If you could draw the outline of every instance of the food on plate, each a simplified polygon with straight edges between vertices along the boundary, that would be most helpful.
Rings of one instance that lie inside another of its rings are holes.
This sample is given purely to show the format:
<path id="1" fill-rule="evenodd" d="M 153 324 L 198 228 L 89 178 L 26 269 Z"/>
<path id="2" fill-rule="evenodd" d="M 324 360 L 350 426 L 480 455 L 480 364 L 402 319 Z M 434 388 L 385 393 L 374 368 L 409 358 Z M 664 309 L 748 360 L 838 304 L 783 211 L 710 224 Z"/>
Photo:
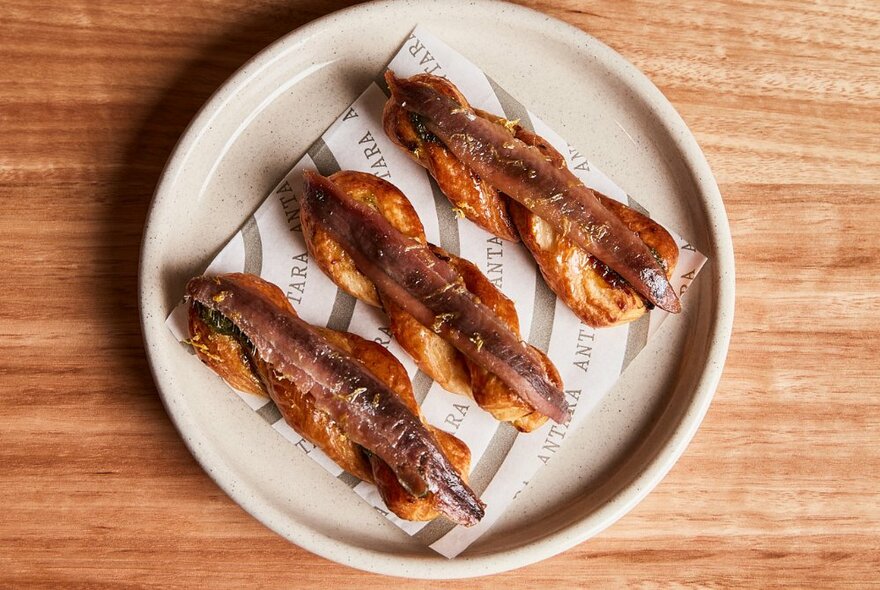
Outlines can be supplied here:
<path id="1" fill-rule="evenodd" d="M 587 324 L 598 327 L 618 324 L 636 319 L 653 306 L 675 313 L 681 311 L 680 301 L 669 281 L 678 257 L 678 249 L 672 237 L 661 226 L 640 213 L 586 187 L 567 167 L 564 159 L 549 143 L 517 123 L 472 107 L 450 81 L 424 73 L 402 80 L 389 71 L 385 74 L 391 93 L 384 112 L 384 128 L 390 138 L 430 172 L 458 212 L 499 237 L 510 239 L 513 226 L 528 249 L 532 252 L 549 286 Z"/>
<path id="2" fill-rule="evenodd" d="M 389 138 L 429 171 L 459 214 L 469 219 L 484 229 L 497 236 L 510 241 L 519 240 L 508 210 L 508 199 L 463 162 L 452 155 L 447 147 L 426 128 L 423 120 L 403 107 L 391 97 L 386 103 L 383 115 L 383 127 Z M 444 78 L 423 73 L 414 77 L 461 105 L 468 105 L 467 100 L 451 82 Z"/>
<path id="3" fill-rule="evenodd" d="M 546 355 L 521 340 L 515 306 L 472 264 L 428 243 L 416 212 L 403 194 L 393 184 L 366 173 L 343 171 L 326 178 L 314 172 L 305 172 L 305 188 L 299 205 L 304 237 L 313 260 L 343 289 L 367 303 L 383 307 L 390 318 L 390 329 L 404 349 L 413 356 L 420 368 L 448 390 L 468 395 L 498 419 L 510 422 L 521 431 L 532 431 L 549 419 L 565 423 L 570 415 L 559 374 Z"/>
<path id="4" fill-rule="evenodd" d="M 190 342 L 199 358 L 232 386 L 248 392 L 269 396 L 276 404 L 286 422 L 349 473 L 375 484 L 389 509 L 401 518 L 423 521 L 442 515 L 459 524 L 471 526 L 483 518 L 484 505 L 466 482 L 471 452 L 459 438 L 423 423 L 405 368 L 382 346 L 352 334 L 313 326 L 300 319 L 280 289 L 256 276 L 245 274 L 194 277 L 188 284 Z"/>

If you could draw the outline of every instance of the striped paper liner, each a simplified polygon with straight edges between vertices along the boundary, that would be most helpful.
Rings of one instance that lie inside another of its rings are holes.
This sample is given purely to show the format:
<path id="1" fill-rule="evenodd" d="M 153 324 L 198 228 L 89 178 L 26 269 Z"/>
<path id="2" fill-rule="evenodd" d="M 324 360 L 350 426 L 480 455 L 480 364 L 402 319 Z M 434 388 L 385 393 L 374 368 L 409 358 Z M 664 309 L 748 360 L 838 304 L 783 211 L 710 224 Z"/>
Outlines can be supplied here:
<path id="1" fill-rule="evenodd" d="M 281 287 L 304 321 L 351 332 L 386 346 L 406 367 L 426 421 L 461 438 L 472 449 L 471 485 L 487 504 L 485 519 L 471 529 L 455 525 L 441 518 L 427 524 L 405 521 L 388 512 L 374 486 L 342 471 L 335 463 L 286 424 L 274 404 L 266 398 L 242 392 L 236 392 L 266 422 L 409 535 L 447 557 L 457 556 L 492 526 L 539 469 L 549 461 L 570 432 L 577 428 L 652 336 L 668 314 L 657 308 L 631 324 L 596 330 L 585 325 L 549 290 L 525 246 L 495 238 L 469 221 L 456 218 L 450 205 L 426 171 L 390 142 L 382 129 L 382 112 L 388 89 L 380 77 L 361 94 L 318 139 L 207 267 L 205 273 L 249 272 Z M 374 174 L 392 182 L 410 199 L 423 222 L 428 240 L 476 264 L 516 305 L 522 332 L 529 343 L 546 352 L 559 369 L 574 416 L 566 426 L 549 422 L 529 435 L 499 423 L 470 399 L 447 392 L 425 375 L 391 337 L 384 314 L 338 289 L 309 258 L 299 223 L 298 201 L 304 169 L 315 169 L 325 176 L 340 170 L 356 170 Z M 416 27 L 387 67 L 404 77 L 426 72 L 450 78 L 475 107 L 513 119 L 546 139 L 565 157 L 571 170 L 587 185 L 648 215 L 647 211 L 575 149 L 471 62 L 421 27 Z M 679 247 L 679 261 L 671 284 L 682 295 L 707 260 L 690 243 L 670 230 Z M 169 314 L 166 324 L 179 340 L 187 339 L 186 308 L 182 303 Z"/>

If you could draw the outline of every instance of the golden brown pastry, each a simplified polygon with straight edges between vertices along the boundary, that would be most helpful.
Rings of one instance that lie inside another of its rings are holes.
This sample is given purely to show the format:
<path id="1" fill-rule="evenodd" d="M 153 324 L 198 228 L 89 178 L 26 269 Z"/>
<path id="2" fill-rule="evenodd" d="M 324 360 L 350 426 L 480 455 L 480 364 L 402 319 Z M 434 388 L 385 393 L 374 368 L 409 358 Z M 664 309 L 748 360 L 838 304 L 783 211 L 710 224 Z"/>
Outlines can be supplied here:
<path id="1" fill-rule="evenodd" d="M 363 480 L 375 483 L 388 508 L 403 520 L 432 520 L 442 514 L 459 524 L 472 525 L 483 516 L 483 505 L 466 484 L 471 452 L 460 439 L 423 423 L 409 380 L 402 365 L 380 345 L 352 334 L 309 325 L 298 318 L 295 311 L 280 289 L 254 275 L 231 274 L 214 277 L 196 277 L 188 284 L 190 341 L 200 359 L 234 387 L 273 399 L 287 423 L 345 470 Z"/>
<path id="2" fill-rule="evenodd" d="M 481 407 L 523 431 L 532 431 L 551 417 L 560 422 L 568 418 L 559 374 L 544 353 L 522 342 L 514 305 L 472 264 L 426 242 L 423 228 L 412 205 L 394 185 L 365 173 L 343 171 L 326 178 L 307 173 L 307 184 L 300 210 L 305 239 L 313 260 L 344 290 L 370 304 L 383 307 L 390 319 L 390 330 L 423 371 L 450 392 L 471 396 Z M 470 326 L 492 326 L 485 330 L 473 329 L 459 330 L 461 321 Z"/>
<path id="3" fill-rule="evenodd" d="M 636 211 L 586 187 L 568 170 L 564 158 L 543 139 L 517 123 L 471 107 L 455 86 L 445 79 L 423 73 L 401 81 L 389 71 L 386 77 L 393 92 L 385 106 L 384 127 L 390 139 L 429 171 L 459 213 L 501 238 L 512 239 L 511 225 L 533 255 L 549 287 L 588 325 L 602 327 L 632 321 L 656 304 L 673 312 L 680 310 L 678 299 L 668 282 L 678 258 L 677 244 L 663 227 Z"/>

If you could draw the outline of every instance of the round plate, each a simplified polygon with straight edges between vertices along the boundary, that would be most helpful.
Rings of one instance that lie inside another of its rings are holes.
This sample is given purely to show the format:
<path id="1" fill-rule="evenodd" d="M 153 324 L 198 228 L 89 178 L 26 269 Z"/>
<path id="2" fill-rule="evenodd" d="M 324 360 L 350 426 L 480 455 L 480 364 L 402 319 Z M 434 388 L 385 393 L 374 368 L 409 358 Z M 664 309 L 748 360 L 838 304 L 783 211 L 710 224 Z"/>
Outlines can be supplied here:
<path id="1" fill-rule="evenodd" d="M 731 330 L 734 298 L 733 253 L 725 211 L 709 167 L 687 127 L 665 98 L 640 72 L 609 48 L 575 28 L 531 10 L 499 2 L 466 0 L 428 2 L 399 0 L 361 5 L 322 18 L 287 35 L 247 63 L 211 98 L 181 138 L 158 185 L 145 230 L 140 267 L 140 302 L 144 336 L 153 374 L 168 411 L 192 453 L 215 481 L 239 504 L 274 531 L 314 553 L 356 568 L 398 576 L 448 578 L 489 574 L 522 566 L 564 551 L 604 529 L 637 504 L 666 474 L 693 436 L 708 407 L 722 369 Z M 182 295 L 187 279 L 197 274 L 304 151 L 383 68 L 414 26 L 420 23 L 469 58 L 583 152 L 608 175 L 651 210 L 654 216 L 690 239 L 711 260 L 685 296 L 685 313 L 668 321 L 617 384 L 492 529 L 455 560 L 447 560 L 402 533 L 263 422 L 214 375 L 200 367 L 167 330 L 163 320 Z"/>

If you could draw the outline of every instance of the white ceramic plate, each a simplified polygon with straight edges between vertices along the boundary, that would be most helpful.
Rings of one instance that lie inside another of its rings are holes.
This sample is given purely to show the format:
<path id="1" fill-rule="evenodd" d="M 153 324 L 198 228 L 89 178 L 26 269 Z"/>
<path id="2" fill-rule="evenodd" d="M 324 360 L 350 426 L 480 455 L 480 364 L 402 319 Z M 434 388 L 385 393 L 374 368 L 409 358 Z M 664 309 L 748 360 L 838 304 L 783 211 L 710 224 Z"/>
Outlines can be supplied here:
<path id="1" fill-rule="evenodd" d="M 707 409 L 721 373 L 731 331 L 734 295 L 733 255 L 725 209 L 705 158 L 681 118 L 653 85 L 617 53 L 577 29 L 532 10 L 494 1 L 411 1 L 401 0 L 361 5 L 324 17 L 287 35 L 247 63 L 207 103 L 180 140 L 158 185 L 145 230 L 140 267 L 140 305 L 148 356 L 159 391 L 184 440 L 203 467 L 235 501 L 277 533 L 319 555 L 361 569 L 400 576 L 450 578 L 489 574 L 522 566 L 566 550 L 606 528 L 638 503 L 665 475 L 689 443 Z M 593 162 L 651 210 L 653 215 L 693 240 L 710 261 L 685 297 L 685 314 L 671 319 L 587 420 L 540 473 L 491 531 L 455 560 L 447 560 L 407 537 L 275 432 L 209 372 L 198 367 L 164 326 L 164 319 L 181 296 L 186 280 L 199 272 L 316 137 L 373 80 L 415 25 L 421 23 L 469 58 L 587 155 Z"/>

